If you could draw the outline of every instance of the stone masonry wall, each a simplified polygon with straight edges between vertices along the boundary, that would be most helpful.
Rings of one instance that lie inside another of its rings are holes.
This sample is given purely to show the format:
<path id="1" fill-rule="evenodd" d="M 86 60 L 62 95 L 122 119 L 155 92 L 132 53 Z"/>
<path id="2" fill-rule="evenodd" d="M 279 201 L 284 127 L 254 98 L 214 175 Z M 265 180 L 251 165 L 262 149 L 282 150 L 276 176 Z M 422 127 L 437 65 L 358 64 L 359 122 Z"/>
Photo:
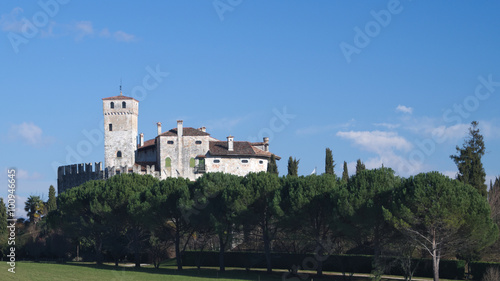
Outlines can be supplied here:
<path id="1" fill-rule="evenodd" d="M 104 178 L 104 173 L 102 169 L 102 162 L 96 162 L 95 164 L 91 163 L 83 164 L 76 164 L 58 167 L 58 194 L 60 194 L 66 190 L 80 185 L 88 181 L 93 180 L 98 180 Z"/>

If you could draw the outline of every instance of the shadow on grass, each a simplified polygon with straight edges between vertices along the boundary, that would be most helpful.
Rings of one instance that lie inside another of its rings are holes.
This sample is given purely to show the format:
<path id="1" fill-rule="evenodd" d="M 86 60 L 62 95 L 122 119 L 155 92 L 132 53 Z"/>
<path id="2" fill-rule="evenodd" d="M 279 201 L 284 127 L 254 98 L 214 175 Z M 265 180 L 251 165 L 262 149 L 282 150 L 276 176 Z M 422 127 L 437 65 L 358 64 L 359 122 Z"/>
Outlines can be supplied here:
<path id="1" fill-rule="evenodd" d="M 310 273 L 303 273 L 298 278 L 288 274 L 284 271 L 273 271 L 273 273 L 269 274 L 264 271 L 254 269 L 252 270 L 247 270 L 239 268 L 227 268 L 225 272 L 221 272 L 217 269 L 211 268 L 205 268 L 199 269 L 191 267 L 187 267 L 180 271 L 173 266 L 174 263 L 167 262 L 163 263 L 161 267 L 157 269 L 152 267 L 139 267 L 141 268 L 121 266 L 117 267 L 113 265 L 99 265 L 92 263 L 69 262 L 61 265 L 85 267 L 94 269 L 116 271 L 122 274 L 129 272 L 136 272 L 152 274 L 184 276 L 187 277 L 198 277 L 217 280 L 221 279 L 240 280 L 259 280 L 263 281 L 286 280 L 314 280 L 318 281 L 327 280 L 339 280 L 362 281 L 370 280 L 367 278 L 358 278 L 354 277 L 345 279 L 341 276 L 326 276 L 318 277 L 314 274 Z"/>

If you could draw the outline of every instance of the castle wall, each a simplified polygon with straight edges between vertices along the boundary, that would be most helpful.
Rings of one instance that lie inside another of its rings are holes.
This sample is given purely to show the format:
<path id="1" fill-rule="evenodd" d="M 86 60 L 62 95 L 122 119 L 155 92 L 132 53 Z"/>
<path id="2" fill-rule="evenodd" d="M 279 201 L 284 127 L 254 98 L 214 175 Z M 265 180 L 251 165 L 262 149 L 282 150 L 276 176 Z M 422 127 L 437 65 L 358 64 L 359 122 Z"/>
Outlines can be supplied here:
<path id="1" fill-rule="evenodd" d="M 228 173 L 240 176 L 244 176 L 251 172 L 256 172 L 267 171 L 268 159 L 264 158 L 235 157 L 207 157 L 205 161 L 206 172 L 221 172 Z M 249 163 L 242 163 L 246 160 Z M 219 163 L 215 162 L 219 161 Z"/>
<path id="2" fill-rule="evenodd" d="M 193 180 L 201 176 L 196 167 L 191 167 L 191 158 L 195 159 L 195 165 L 199 165 L 199 159 L 196 159 L 197 156 L 207 154 L 209 147 L 209 136 L 184 136 L 180 138 L 176 136 L 161 136 L 160 138 L 158 152 L 158 162 L 160 166 L 161 178 L 163 179 L 169 177 L 184 177 Z M 169 157 L 171 165 L 170 167 L 166 167 L 166 158 Z M 196 141 L 201 141 L 201 144 L 197 144 Z M 169 144 L 169 141 L 174 143 Z"/>
<path id="3" fill-rule="evenodd" d="M 104 179 L 104 175 L 101 162 L 95 162 L 97 163 L 77 164 L 62 166 L 58 167 L 58 194 L 60 194 L 66 190 L 80 185 L 88 181 L 93 180 Z"/>

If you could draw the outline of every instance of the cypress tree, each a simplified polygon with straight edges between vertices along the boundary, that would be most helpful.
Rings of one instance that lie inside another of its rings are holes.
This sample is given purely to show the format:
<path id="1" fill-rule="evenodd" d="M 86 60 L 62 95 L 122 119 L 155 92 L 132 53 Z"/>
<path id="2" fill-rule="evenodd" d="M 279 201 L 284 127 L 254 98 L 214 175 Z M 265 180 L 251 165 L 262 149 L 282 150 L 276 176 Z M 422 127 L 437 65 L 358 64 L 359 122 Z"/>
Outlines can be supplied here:
<path id="1" fill-rule="evenodd" d="M 348 182 L 349 178 L 348 169 L 346 161 L 344 161 L 343 170 L 342 177 L 342 181 L 347 182 Z"/>
<path id="2" fill-rule="evenodd" d="M 366 169 L 366 168 L 363 162 L 359 159 L 357 160 L 356 169 L 356 175 L 357 175 L 362 172 L 362 171 Z"/>
<path id="3" fill-rule="evenodd" d="M 288 175 L 291 176 L 298 176 L 298 165 L 300 160 L 295 159 L 290 156 L 288 162 Z"/>
<path id="4" fill-rule="evenodd" d="M 325 165 L 325 173 L 328 174 L 334 174 L 334 168 L 335 166 L 333 158 L 332 151 L 330 148 L 326 148 Z"/>
<path id="5" fill-rule="evenodd" d="M 53 185 L 50 185 L 49 190 L 48 200 L 46 204 L 47 213 L 49 213 L 52 211 L 57 209 L 57 204 L 55 192 L 55 189 Z"/>
<path id="6" fill-rule="evenodd" d="M 279 174 L 277 166 L 276 159 L 274 154 L 272 154 L 270 159 L 268 163 L 267 172 L 269 173 L 278 175 Z"/>

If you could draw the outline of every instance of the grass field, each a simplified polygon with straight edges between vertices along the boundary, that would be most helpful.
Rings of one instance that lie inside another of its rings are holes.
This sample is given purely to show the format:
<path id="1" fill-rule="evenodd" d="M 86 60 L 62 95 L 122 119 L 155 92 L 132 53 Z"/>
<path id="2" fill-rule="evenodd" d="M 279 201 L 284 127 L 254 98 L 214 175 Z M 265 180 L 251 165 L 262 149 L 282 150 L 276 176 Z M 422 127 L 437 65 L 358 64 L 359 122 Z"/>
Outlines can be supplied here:
<path id="1" fill-rule="evenodd" d="M 98 266 L 94 263 L 74 263 L 58 264 L 56 263 L 16 262 L 16 274 L 6 271 L 9 267 L 6 262 L 2 262 L 0 269 L 0 280 L 41 281 L 59 281 L 82 280 L 96 281 L 107 280 L 115 281 L 148 280 L 196 281 L 203 280 L 255 280 L 259 281 L 296 280 L 313 280 L 317 281 L 328 280 L 344 280 L 339 276 L 332 276 L 321 278 L 317 278 L 313 275 L 306 274 L 302 276 L 304 278 L 291 278 L 283 279 L 284 272 L 275 272 L 270 275 L 260 271 L 252 271 L 248 272 L 240 269 L 228 269 L 222 273 L 215 269 L 203 269 L 187 268 L 182 271 L 178 271 L 172 266 L 167 266 L 157 269 L 150 267 L 143 267 L 139 269 L 131 267 L 120 266 L 117 268 L 112 265 L 106 265 Z M 359 277 L 351 279 L 354 281 L 367 281 L 371 279 Z M 395 280 L 391 278 L 382 280 Z M 419 278 L 415 280 L 424 280 Z"/>

